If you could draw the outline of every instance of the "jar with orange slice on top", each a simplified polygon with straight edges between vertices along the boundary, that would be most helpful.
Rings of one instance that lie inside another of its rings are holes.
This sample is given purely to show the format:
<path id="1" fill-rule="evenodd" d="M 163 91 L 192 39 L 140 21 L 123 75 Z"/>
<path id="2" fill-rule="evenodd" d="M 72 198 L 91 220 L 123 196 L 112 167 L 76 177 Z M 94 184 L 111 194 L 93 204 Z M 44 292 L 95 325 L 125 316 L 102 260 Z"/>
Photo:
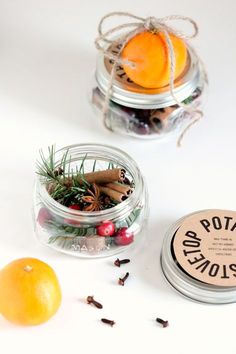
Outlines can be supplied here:
<path id="1" fill-rule="evenodd" d="M 197 33 L 197 25 L 193 20 L 179 16 L 172 16 L 161 19 L 151 18 L 145 19 L 124 13 L 111 13 L 103 18 L 99 26 L 99 35 L 95 42 L 99 51 L 95 76 L 95 82 L 92 92 L 92 104 L 103 119 L 105 126 L 112 131 L 144 139 L 160 139 L 174 133 L 181 135 L 183 131 L 203 114 L 201 108 L 207 82 L 206 72 L 196 52 L 189 43 L 188 39 L 195 37 Z M 123 15 L 140 21 L 133 23 L 126 23 L 104 32 L 102 28 L 104 20 L 117 15 Z M 169 20 L 186 20 L 194 27 L 193 35 L 187 36 L 169 26 Z M 124 28 L 129 30 L 122 35 L 118 34 Z M 111 39 L 112 33 L 116 36 Z"/>

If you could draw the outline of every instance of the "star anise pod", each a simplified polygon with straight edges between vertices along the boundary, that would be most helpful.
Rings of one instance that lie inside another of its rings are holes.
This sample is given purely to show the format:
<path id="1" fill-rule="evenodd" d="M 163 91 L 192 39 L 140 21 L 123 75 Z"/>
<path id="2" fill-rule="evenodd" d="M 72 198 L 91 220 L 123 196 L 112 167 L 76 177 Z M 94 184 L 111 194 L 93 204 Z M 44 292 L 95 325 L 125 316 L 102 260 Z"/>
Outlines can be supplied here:
<path id="1" fill-rule="evenodd" d="M 82 209 L 85 211 L 91 212 L 94 211 L 98 211 L 102 209 L 102 202 L 100 198 L 100 191 L 98 186 L 94 183 L 93 182 L 92 188 L 93 186 L 93 191 L 89 189 L 87 190 L 88 194 L 89 195 L 86 195 L 81 198 L 84 203 L 90 204 Z"/>

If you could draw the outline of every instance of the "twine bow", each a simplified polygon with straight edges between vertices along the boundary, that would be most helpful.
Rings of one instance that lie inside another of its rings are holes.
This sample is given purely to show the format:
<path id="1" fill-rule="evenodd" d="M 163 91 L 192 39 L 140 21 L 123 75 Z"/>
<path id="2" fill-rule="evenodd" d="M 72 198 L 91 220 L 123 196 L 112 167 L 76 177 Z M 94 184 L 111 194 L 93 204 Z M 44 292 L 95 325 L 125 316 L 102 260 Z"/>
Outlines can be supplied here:
<path id="1" fill-rule="evenodd" d="M 130 39 L 139 33 L 147 30 L 154 33 L 162 32 L 166 40 L 167 47 L 170 64 L 170 78 L 169 83 L 171 96 L 179 107 L 181 107 L 186 111 L 192 114 L 194 113 L 194 117 L 192 121 L 185 129 L 179 137 L 177 145 L 181 146 L 182 139 L 188 129 L 200 119 L 203 115 L 202 111 L 189 107 L 178 100 L 174 93 L 175 66 L 176 66 L 174 50 L 170 36 L 172 34 L 180 38 L 185 42 L 197 36 L 198 32 L 198 27 L 195 21 L 188 17 L 177 15 L 166 16 L 162 18 L 150 17 L 145 18 L 139 17 L 127 12 L 111 12 L 104 16 L 100 21 L 98 27 L 98 32 L 99 34 L 95 41 L 96 48 L 100 51 L 109 59 L 113 60 L 113 64 L 104 103 L 103 110 L 104 124 L 108 129 L 112 130 L 107 118 L 110 96 L 111 98 L 113 81 L 115 76 L 115 72 L 117 65 L 128 65 L 132 66 L 136 65 L 132 61 L 123 60 L 120 56 L 123 49 Z M 106 31 L 103 30 L 104 22 L 111 17 L 127 17 L 132 20 L 137 20 L 137 22 L 128 22 L 114 27 Z M 188 35 L 170 26 L 169 22 L 178 20 L 187 22 L 191 24 L 193 31 Z M 111 44 L 115 41 L 121 44 L 118 53 L 115 55 L 109 51 L 109 44 Z M 200 59 L 194 49 L 191 47 L 195 54 L 200 63 Z M 205 78 L 207 79 L 205 70 L 204 69 Z M 127 30 L 126 31 L 122 33 L 123 30 Z"/>

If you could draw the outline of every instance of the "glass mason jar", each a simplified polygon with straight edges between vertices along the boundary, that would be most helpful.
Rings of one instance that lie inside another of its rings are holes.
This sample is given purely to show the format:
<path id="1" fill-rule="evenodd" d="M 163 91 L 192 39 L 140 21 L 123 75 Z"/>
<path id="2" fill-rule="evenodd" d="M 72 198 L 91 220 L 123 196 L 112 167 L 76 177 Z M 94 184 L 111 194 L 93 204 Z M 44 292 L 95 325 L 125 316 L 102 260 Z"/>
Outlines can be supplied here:
<path id="1" fill-rule="evenodd" d="M 35 231 L 38 238 L 42 243 L 56 250 L 78 257 L 101 257 L 110 256 L 119 253 L 136 244 L 142 237 L 141 231 L 147 222 L 148 212 L 148 198 L 147 189 L 142 175 L 135 161 L 126 153 L 116 148 L 109 146 L 97 144 L 79 144 L 69 146 L 55 152 L 55 165 L 58 166 L 64 153 L 68 153 L 70 168 L 76 169 L 79 164 L 83 163 L 85 173 L 94 169 L 94 161 L 96 161 L 96 167 L 95 171 L 107 169 L 111 164 L 126 171 L 126 177 L 132 181 L 134 186 L 133 193 L 125 200 L 111 208 L 92 212 L 71 209 L 54 200 L 49 193 L 42 176 L 37 176 L 34 197 L 34 219 Z M 97 235 L 97 227 L 107 221 L 114 223 L 116 232 L 115 237 L 101 236 Z M 117 241 L 118 230 L 125 230 L 131 237 L 129 243 Z M 69 166 L 62 166 L 65 170 Z"/>
<path id="2" fill-rule="evenodd" d="M 174 94 L 178 101 L 183 103 L 192 110 L 186 110 L 178 105 L 171 94 L 169 85 L 158 89 L 149 89 L 141 87 L 130 80 L 121 66 L 117 64 L 115 74 L 109 99 L 106 124 L 113 131 L 138 138 L 147 139 L 160 139 L 174 134 L 180 134 L 192 121 L 195 117 L 194 110 L 201 109 L 202 102 L 207 80 L 205 72 L 194 51 L 189 46 L 187 64 L 183 73 L 175 81 Z M 111 69 L 113 64 L 112 60 L 105 58 L 103 54 L 99 53 L 98 56 L 95 77 L 96 81 L 93 86 L 92 93 L 92 105 L 96 108 L 95 110 L 102 119 L 105 96 L 109 86 Z M 117 53 L 120 47 L 119 43 L 111 46 L 112 53 Z"/>

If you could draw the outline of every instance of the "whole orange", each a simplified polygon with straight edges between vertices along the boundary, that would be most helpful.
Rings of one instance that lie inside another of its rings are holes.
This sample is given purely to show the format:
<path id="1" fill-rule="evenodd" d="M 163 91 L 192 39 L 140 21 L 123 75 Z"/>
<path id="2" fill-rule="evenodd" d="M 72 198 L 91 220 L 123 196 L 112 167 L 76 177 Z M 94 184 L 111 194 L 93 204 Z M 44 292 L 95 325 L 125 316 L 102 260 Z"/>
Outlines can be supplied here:
<path id="1" fill-rule="evenodd" d="M 0 313 L 11 322 L 23 325 L 37 325 L 47 321 L 55 314 L 59 307 L 61 302 L 61 292 L 59 283 L 55 273 L 51 267 L 45 263 L 35 258 L 23 258 L 11 262 L 0 271 Z"/>
<path id="2" fill-rule="evenodd" d="M 162 32 L 158 33 L 153 33 L 148 31 L 144 31 L 131 38 L 125 46 L 121 54 L 122 59 L 134 63 L 134 67 L 125 63 L 124 68 L 127 75 L 132 81 L 141 86 L 147 88 L 159 88 L 169 84 L 170 76 L 170 63 L 167 44 L 165 36 Z M 187 49 L 183 40 L 171 34 L 169 34 L 172 44 L 174 52 L 176 65 L 174 78 L 176 78 L 184 71 L 187 60 Z"/>

